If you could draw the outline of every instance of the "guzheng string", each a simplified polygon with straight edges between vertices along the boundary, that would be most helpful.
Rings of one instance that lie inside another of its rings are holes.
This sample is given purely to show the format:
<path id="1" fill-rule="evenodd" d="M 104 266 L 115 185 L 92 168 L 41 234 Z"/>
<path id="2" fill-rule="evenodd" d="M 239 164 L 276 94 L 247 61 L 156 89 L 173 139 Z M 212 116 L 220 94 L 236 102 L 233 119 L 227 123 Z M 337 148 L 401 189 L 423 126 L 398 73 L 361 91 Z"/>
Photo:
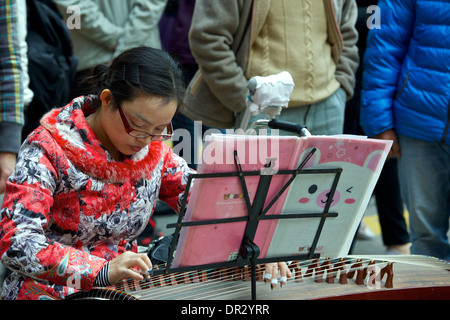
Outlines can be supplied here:
<path id="1" fill-rule="evenodd" d="M 233 268 L 225 268 L 212 270 L 194 271 L 177 274 L 170 274 L 153 276 L 151 282 L 141 281 L 137 281 L 133 279 L 129 279 L 122 282 L 116 289 L 129 293 L 141 299 L 156 299 L 160 300 L 167 299 L 182 299 L 183 297 L 191 299 L 201 299 L 210 298 L 225 293 L 230 293 L 239 291 L 248 290 L 248 282 L 240 281 L 231 281 L 236 279 Z M 154 293 L 151 291 L 158 291 Z"/>
<path id="2" fill-rule="evenodd" d="M 235 267 L 210 270 L 194 271 L 182 273 L 171 273 L 153 276 L 150 281 L 129 279 L 123 281 L 115 286 L 115 289 L 123 291 L 134 296 L 139 299 L 151 300 L 176 299 L 210 299 L 235 292 L 249 291 L 250 268 L 241 268 L 238 274 Z M 338 274 L 345 272 L 352 278 L 356 272 L 366 269 L 369 272 L 374 272 L 368 269 L 369 266 L 382 268 L 380 267 L 386 265 L 387 261 L 376 261 L 370 258 L 351 257 L 343 259 L 335 258 L 323 258 L 312 260 L 298 261 L 291 263 L 290 267 L 292 275 L 285 285 L 300 279 L 302 282 L 313 281 L 318 282 L 327 277 L 337 277 Z M 259 268 L 259 278 L 261 279 L 262 268 Z"/>
<path id="3" fill-rule="evenodd" d="M 450 270 L 450 263 L 446 261 L 441 260 L 435 257 L 419 255 L 383 255 L 371 256 L 367 255 L 357 256 L 351 256 L 350 254 L 349 258 L 374 259 L 383 261 L 394 262 L 418 266 L 422 266 L 427 267 L 448 270 Z"/>

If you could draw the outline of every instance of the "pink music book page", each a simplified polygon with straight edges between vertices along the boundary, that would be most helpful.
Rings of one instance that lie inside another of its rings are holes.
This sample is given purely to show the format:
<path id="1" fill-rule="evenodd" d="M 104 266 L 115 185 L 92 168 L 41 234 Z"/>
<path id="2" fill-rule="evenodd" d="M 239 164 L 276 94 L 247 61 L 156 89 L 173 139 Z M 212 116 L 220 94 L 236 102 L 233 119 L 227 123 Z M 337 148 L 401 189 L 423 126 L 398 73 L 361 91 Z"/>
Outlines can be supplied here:
<path id="1" fill-rule="evenodd" d="M 355 232 L 391 145 L 390 141 L 368 139 L 357 136 L 317 136 L 307 137 L 279 136 L 211 135 L 204 145 L 202 162 L 199 166 L 198 173 L 218 173 L 237 172 L 233 156 L 235 149 L 242 171 L 255 171 L 264 174 L 272 174 L 282 170 L 292 170 L 297 168 L 313 147 L 317 150 L 303 169 L 342 168 L 341 177 L 329 212 L 338 211 L 338 217 L 327 219 L 315 252 L 333 257 L 343 253 L 347 248 L 351 234 Z M 244 235 L 247 221 L 187 227 L 182 228 L 172 267 L 195 266 L 236 260 Z M 198 221 L 249 216 L 238 176 L 195 179 L 183 222 Z M 295 255 L 307 253 L 318 225 L 319 219 L 300 218 L 302 219 L 268 220 L 260 220 L 254 242 L 260 249 L 259 258 Z M 299 174 L 266 214 L 273 215 L 296 213 L 322 213 L 324 207 L 322 202 L 330 188 L 335 175 L 325 174 Z M 268 205 L 289 179 L 291 175 L 273 175 L 271 183 L 264 206 Z M 245 180 L 251 205 L 259 182 L 260 176 L 246 176 Z M 353 197 L 346 197 L 349 192 Z"/>
<path id="2" fill-rule="evenodd" d="M 237 158 L 243 172 L 254 171 L 263 174 L 270 174 L 279 170 L 293 170 L 297 166 L 299 137 L 236 135 L 210 135 L 206 141 L 203 151 L 202 163 L 198 166 L 198 173 L 223 173 L 236 172 L 236 166 L 234 162 L 234 151 L 237 150 Z M 186 227 L 182 229 L 172 266 L 187 266 L 236 260 L 242 241 L 247 221 L 190 227 Z M 243 190 L 238 176 L 200 179 L 195 180 L 187 207 L 184 221 L 196 221 L 242 217 L 248 216 Z M 277 222 L 271 221 L 262 221 L 254 238 L 257 245 L 263 245 L 267 238 L 267 233 L 273 232 Z M 265 203 L 266 207 L 277 194 L 289 177 L 280 175 L 274 175 Z M 245 181 L 251 205 L 259 182 L 259 176 L 244 176 Z M 267 214 L 279 214 L 284 200 L 280 197 Z"/>

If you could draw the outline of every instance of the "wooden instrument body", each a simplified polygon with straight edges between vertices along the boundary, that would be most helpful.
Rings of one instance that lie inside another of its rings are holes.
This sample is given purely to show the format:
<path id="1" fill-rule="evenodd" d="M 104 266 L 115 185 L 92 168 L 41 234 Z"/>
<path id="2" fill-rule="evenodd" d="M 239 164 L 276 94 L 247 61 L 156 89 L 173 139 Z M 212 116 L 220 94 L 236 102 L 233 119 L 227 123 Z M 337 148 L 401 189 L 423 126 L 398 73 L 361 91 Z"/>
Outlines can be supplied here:
<path id="1" fill-rule="evenodd" d="M 379 262 L 358 258 L 346 263 L 344 268 L 338 268 L 343 265 L 336 260 L 330 263 L 329 259 L 319 261 L 315 260 L 303 265 L 292 263 L 291 268 L 293 275 L 281 288 L 280 284 L 272 290 L 271 285 L 262 281 L 262 267 L 257 273 L 256 291 L 258 300 L 349 300 L 354 299 L 363 300 L 367 299 L 374 300 L 406 300 L 411 299 L 450 300 L 450 271 L 447 263 L 430 258 L 419 256 L 411 256 L 412 258 L 398 259 L 394 262 L 385 261 Z M 69 298 L 76 299 L 140 300 L 193 300 L 197 299 L 208 300 L 247 300 L 251 299 L 250 271 L 245 268 L 228 268 L 222 270 L 189 272 L 184 274 L 165 274 L 155 275 L 150 282 L 128 280 L 116 285 L 116 288 L 97 288 L 89 292 L 80 292 Z"/>

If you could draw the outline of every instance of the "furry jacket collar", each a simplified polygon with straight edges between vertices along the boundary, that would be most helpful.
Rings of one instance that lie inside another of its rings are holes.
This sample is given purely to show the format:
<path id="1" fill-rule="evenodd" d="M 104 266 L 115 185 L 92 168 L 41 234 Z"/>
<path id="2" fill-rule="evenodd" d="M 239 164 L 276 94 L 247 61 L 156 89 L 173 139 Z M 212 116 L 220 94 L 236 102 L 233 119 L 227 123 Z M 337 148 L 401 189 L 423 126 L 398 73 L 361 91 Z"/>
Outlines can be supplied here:
<path id="1" fill-rule="evenodd" d="M 41 121 L 42 126 L 47 129 L 68 158 L 78 169 L 88 176 L 111 183 L 121 183 L 127 181 L 136 181 L 140 179 L 150 179 L 153 171 L 161 159 L 163 150 L 162 142 L 153 142 L 142 150 L 120 162 L 114 161 L 88 124 L 86 118 L 87 116 L 95 111 L 92 106 L 99 100 L 96 96 L 86 96 L 77 98 L 63 108 L 53 109 L 44 116 Z"/>

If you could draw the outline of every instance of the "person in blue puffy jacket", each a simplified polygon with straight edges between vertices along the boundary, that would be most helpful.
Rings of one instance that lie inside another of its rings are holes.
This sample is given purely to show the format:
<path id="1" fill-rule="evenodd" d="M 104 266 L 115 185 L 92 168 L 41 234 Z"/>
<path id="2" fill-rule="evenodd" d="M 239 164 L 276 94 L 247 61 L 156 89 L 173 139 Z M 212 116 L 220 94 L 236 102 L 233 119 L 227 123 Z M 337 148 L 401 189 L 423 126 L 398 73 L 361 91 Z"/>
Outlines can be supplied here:
<path id="1" fill-rule="evenodd" d="M 403 199 L 409 212 L 411 235 L 411 253 L 435 256 L 450 261 L 450 246 L 448 238 L 450 211 L 450 36 L 450 0 L 433 1 L 429 0 L 381 0 L 378 4 L 380 23 L 377 28 L 370 29 L 364 61 L 364 68 L 361 110 L 361 126 L 369 137 L 394 140 L 391 156 L 398 156 L 399 174 Z"/>

